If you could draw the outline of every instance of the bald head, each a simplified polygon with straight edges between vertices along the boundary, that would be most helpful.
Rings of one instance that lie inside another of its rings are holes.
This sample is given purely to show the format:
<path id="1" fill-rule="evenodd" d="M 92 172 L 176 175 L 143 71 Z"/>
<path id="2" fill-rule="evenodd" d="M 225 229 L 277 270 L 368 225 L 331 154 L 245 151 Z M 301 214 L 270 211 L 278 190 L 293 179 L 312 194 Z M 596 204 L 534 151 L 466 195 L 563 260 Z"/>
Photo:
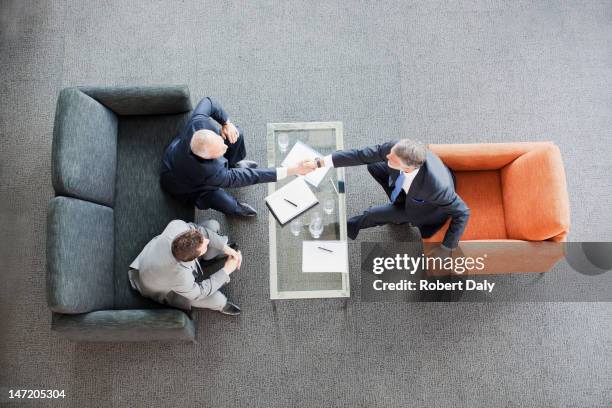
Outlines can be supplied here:
<path id="1" fill-rule="evenodd" d="M 190 143 L 191 151 L 198 156 L 204 159 L 215 159 L 224 155 L 227 149 L 227 148 L 222 137 L 210 130 L 203 129 L 196 131 L 193 135 Z"/>

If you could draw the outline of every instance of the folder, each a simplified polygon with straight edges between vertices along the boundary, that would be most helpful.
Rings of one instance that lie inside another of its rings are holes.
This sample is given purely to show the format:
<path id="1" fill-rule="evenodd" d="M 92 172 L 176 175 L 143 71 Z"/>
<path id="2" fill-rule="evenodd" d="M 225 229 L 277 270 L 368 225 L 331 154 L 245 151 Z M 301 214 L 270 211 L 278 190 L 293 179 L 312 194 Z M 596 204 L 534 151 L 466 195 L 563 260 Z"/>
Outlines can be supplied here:
<path id="1" fill-rule="evenodd" d="M 303 241 L 302 268 L 302 272 L 335 273 L 348 273 L 348 246 L 346 241 Z"/>
<path id="2" fill-rule="evenodd" d="M 280 224 L 284 225 L 320 202 L 305 182 L 303 178 L 297 178 L 290 182 L 265 198 L 266 204 L 270 211 Z"/>
<path id="3" fill-rule="evenodd" d="M 297 141 L 281 164 L 282 167 L 291 167 L 296 166 L 300 161 L 309 160 L 313 160 L 318 157 L 320 158 L 324 157 L 320 153 L 313 149 L 309 146 L 299 141 Z M 329 167 L 321 167 L 304 176 L 305 180 L 315 187 L 319 187 L 318 186 L 330 169 Z"/>

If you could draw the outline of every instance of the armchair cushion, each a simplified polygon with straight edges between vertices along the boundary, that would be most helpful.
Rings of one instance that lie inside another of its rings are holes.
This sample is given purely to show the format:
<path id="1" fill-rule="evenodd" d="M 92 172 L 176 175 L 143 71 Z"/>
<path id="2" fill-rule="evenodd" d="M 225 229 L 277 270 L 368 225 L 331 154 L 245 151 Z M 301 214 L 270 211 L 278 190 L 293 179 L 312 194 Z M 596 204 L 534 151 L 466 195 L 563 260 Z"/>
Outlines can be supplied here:
<path id="1" fill-rule="evenodd" d="M 60 92 L 57 104 L 52 149 L 52 181 L 56 194 L 69 196 L 102 204 L 109 206 L 113 206 L 114 196 L 116 167 L 117 133 L 118 124 L 116 115 L 92 98 L 76 88 L 66 88 Z"/>
<path id="2" fill-rule="evenodd" d="M 118 115 L 147 115 L 176 114 L 190 111 L 192 107 L 188 87 L 183 85 L 176 86 L 139 86 L 123 87 L 119 86 L 113 87 L 80 87 L 79 89 L 98 101 Z"/>
<path id="3" fill-rule="evenodd" d="M 68 197 L 55 197 L 50 202 L 49 206 L 47 236 L 47 298 L 50 309 L 55 312 L 66 313 L 81 313 L 113 307 L 114 299 L 113 276 L 113 256 L 114 236 L 113 210 L 108 207 Z"/>
<path id="4" fill-rule="evenodd" d="M 501 171 L 504 212 L 508 236 L 513 239 L 536 241 L 552 239 L 558 240 L 564 237 L 569 228 L 569 202 L 564 169 L 559 149 L 551 144 L 524 154 L 505 167 Z"/>

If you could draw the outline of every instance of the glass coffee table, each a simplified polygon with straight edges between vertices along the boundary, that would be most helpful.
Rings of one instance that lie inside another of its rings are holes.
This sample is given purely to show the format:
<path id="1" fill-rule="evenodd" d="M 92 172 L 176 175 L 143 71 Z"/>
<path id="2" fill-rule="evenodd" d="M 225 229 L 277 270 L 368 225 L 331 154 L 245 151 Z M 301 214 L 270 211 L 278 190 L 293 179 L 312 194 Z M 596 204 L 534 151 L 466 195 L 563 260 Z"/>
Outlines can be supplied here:
<path id="1" fill-rule="evenodd" d="M 346 204 L 344 190 L 344 169 L 331 169 L 317 187 L 309 186 L 320 202 L 298 217 L 302 224 L 296 237 L 292 232 L 290 222 L 282 226 L 269 211 L 270 299 L 329 298 L 350 297 L 349 274 L 345 273 L 317 272 L 302 272 L 302 242 L 308 240 L 315 240 L 309 230 L 309 223 L 314 213 L 318 212 L 323 218 L 324 229 L 318 240 L 347 240 L 346 221 Z M 267 128 L 268 167 L 280 167 L 283 160 L 298 140 L 321 153 L 322 157 L 343 148 L 343 128 L 341 122 L 304 122 L 300 123 L 268 123 Z M 289 177 L 274 183 L 268 183 L 268 195 L 294 179 Z M 327 214 L 324 207 L 327 200 L 327 209 L 333 208 L 332 214 Z"/>

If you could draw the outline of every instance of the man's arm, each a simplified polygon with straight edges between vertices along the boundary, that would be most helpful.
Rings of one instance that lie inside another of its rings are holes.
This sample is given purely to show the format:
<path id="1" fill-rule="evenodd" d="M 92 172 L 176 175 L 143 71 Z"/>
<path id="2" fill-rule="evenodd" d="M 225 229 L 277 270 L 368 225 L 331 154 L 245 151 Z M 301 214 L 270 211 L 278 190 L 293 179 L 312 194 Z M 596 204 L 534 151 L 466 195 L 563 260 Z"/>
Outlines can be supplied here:
<path id="1" fill-rule="evenodd" d="M 453 249 L 457 248 L 460 239 L 464 231 L 468 221 L 470 213 L 470 210 L 462 199 L 456 194 L 454 194 L 454 198 L 447 204 L 441 204 L 440 207 L 444 209 L 451 217 L 451 222 L 443 240 L 442 245 L 447 249 Z"/>
<path id="2" fill-rule="evenodd" d="M 223 286 L 230 281 L 229 273 L 223 268 L 213 274 L 208 278 L 199 283 L 194 280 L 192 275 L 187 282 L 171 289 L 177 293 L 191 300 L 197 300 L 209 296 L 218 290 Z"/>
<path id="3" fill-rule="evenodd" d="M 395 144 L 395 141 L 389 142 L 360 149 L 354 149 L 337 151 L 321 159 L 320 165 L 324 167 L 346 167 L 355 166 L 379 162 L 383 162 L 387 160 L 386 156 L 388 155 Z"/>
<path id="4" fill-rule="evenodd" d="M 210 97 L 206 97 L 201 100 L 193 111 L 193 115 L 202 115 L 207 117 L 211 117 L 221 125 L 225 125 L 229 120 L 229 118 L 227 114 L 221 106 L 221 105 L 214 101 Z"/>
<path id="5" fill-rule="evenodd" d="M 290 176 L 300 174 L 304 175 L 314 170 L 314 166 L 307 162 L 294 167 L 286 168 L 265 168 L 261 169 L 257 168 L 222 168 L 211 178 L 207 181 L 207 185 L 212 185 L 223 188 L 234 188 L 247 186 L 262 183 L 274 182 Z"/>

